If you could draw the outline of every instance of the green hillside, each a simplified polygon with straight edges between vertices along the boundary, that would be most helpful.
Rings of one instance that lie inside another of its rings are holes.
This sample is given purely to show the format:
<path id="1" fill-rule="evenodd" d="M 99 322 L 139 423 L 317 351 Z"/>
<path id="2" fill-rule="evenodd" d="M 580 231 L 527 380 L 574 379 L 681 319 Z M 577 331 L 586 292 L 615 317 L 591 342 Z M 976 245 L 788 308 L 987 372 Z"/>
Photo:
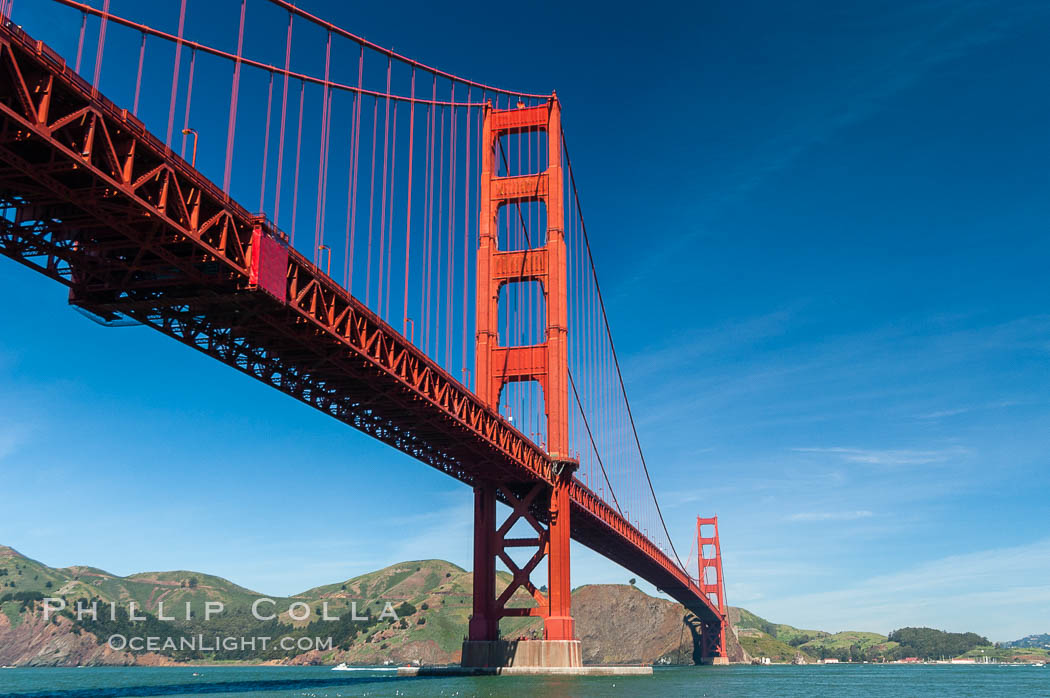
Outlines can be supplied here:
<path id="1" fill-rule="evenodd" d="M 744 609 L 731 607 L 731 619 L 740 637 L 741 644 L 751 656 L 767 656 L 776 661 L 781 657 L 791 658 L 800 651 L 807 660 L 834 658 L 843 661 L 872 661 L 882 657 L 892 657 L 899 643 L 888 641 L 886 636 L 871 632 L 853 631 L 830 633 L 824 631 L 800 629 L 789 625 L 773 623 Z"/>
<path id="2" fill-rule="evenodd" d="M 472 573 L 443 560 L 408 561 L 280 599 L 260 609 L 263 614 L 275 613 L 273 620 L 259 620 L 250 613 L 252 603 L 263 596 L 220 577 L 187 570 L 145 572 L 122 577 L 91 566 L 52 568 L 0 545 L 0 664 L 33 661 L 16 650 L 55 632 L 43 619 L 41 599 L 52 596 L 66 600 L 67 610 L 50 620 L 67 634 L 49 663 L 135 662 L 141 654 L 102 658 L 96 649 L 104 639 L 117 634 L 186 638 L 201 634 L 212 636 L 293 638 L 332 637 L 332 647 L 318 650 L 161 649 L 163 661 L 254 661 L 373 664 L 388 661 L 456 662 L 472 609 Z M 743 608 L 729 608 L 733 633 L 728 643 L 735 662 L 766 657 L 775 662 L 814 661 L 833 658 L 842 661 L 886 661 L 908 656 L 940 658 L 955 656 L 990 657 L 1003 661 L 1037 661 L 1050 654 L 1043 648 L 996 648 L 974 633 L 954 634 L 926 628 L 902 628 L 888 638 L 877 633 L 854 631 L 831 633 L 774 623 Z M 684 609 L 669 601 L 652 598 L 629 586 L 589 585 L 573 590 L 579 632 L 587 634 L 595 654 L 589 661 L 672 661 L 691 654 L 682 648 Z M 500 627 L 505 637 L 534 636 L 543 628 L 538 618 L 504 618 Z M 616 622 L 624 608 L 653 621 L 646 632 Z M 99 618 L 75 617 L 76 602 L 100 604 Z M 207 621 L 202 616 L 207 601 L 223 603 L 224 611 Z M 521 589 L 509 605 L 527 607 L 536 603 Z M 133 602 L 146 620 L 131 621 L 127 606 Z M 502 591 L 511 580 L 509 573 L 498 573 L 497 590 Z"/>
<path id="3" fill-rule="evenodd" d="M 333 636 L 333 647 L 316 660 L 379 664 L 392 656 L 440 661 L 459 651 L 472 609 L 472 574 L 444 560 L 407 561 L 337 583 L 313 588 L 288 598 L 273 597 L 275 604 L 261 607 L 261 614 L 277 613 L 275 621 L 260 622 L 250 614 L 251 604 L 263 595 L 221 578 L 188 570 L 137 573 L 124 578 L 90 566 L 53 569 L 5 547 L 0 549 L 0 598 L 8 597 L 0 606 L 13 628 L 23 621 L 26 613 L 41 613 L 39 598 L 58 597 L 67 601 L 65 615 L 77 630 L 91 632 L 99 637 L 140 632 L 129 619 L 128 604 L 134 601 L 136 614 L 145 614 L 151 634 L 184 638 L 197 633 L 243 635 Z M 279 659 L 289 653 L 218 652 L 206 656 L 190 653 L 168 653 L 176 659 L 244 659 L 249 655 L 264 659 Z M 86 607 L 100 601 L 100 620 L 76 619 L 73 612 L 79 600 Z M 500 628 L 509 636 L 517 636 L 530 624 L 531 618 L 505 619 Z M 224 611 L 204 624 L 205 602 L 224 603 Z M 520 590 L 511 605 L 531 606 L 535 603 Z M 308 605 L 309 614 L 296 610 L 297 619 L 288 612 L 295 601 Z M 497 574 L 497 591 L 505 589 L 511 578 L 508 573 Z M 398 618 L 380 618 L 389 605 Z M 321 621 L 326 604 L 328 617 L 340 621 Z M 116 604 L 116 618 L 110 618 L 110 604 Z M 174 621 L 159 620 L 161 610 Z M 186 604 L 192 609 L 187 619 Z"/>
<path id="4" fill-rule="evenodd" d="M 889 641 L 885 636 L 876 633 L 856 631 L 844 631 L 832 634 L 823 633 L 821 637 L 802 643 L 799 647 L 808 653 L 821 659 L 834 658 L 843 661 L 872 661 L 882 657 L 894 657 L 893 650 L 898 647 L 898 643 Z"/>
<path id="5" fill-rule="evenodd" d="M 164 603 L 164 613 L 170 616 L 173 609 L 184 609 L 188 601 L 197 609 L 202 609 L 206 601 L 221 601 L 229 609 L 248 608 L 253 600 L 261 595 L 219 577 L 190 571 L 147 572 L 121 577 L 93 567 L 79 566 L 64 568 L 52 568 L 26 557 L 9 547 L 0 546 L 0 597 L 19 592 L 37 592 L 43 596 L 64 598 L 72 607 L 79 598 L 85 602 L 97 600 L 104 605 L 112 603 L 124 606 L 134 601 L 137 609 L 158 613 L 160 601 Z"/>

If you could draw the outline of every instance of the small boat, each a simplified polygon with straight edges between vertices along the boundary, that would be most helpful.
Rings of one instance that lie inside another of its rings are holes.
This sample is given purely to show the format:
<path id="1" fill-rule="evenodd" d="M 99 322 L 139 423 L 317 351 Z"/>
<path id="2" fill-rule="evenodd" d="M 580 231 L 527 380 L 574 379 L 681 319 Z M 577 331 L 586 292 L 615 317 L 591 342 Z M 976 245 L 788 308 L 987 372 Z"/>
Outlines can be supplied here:
<path id="1" fill-rule="evenodd" d="M 344 661 L 331 669 L 335 671 L 363 671 L 367 672 L 370 671 L 374 672 L 379 671 L 397 671 L 397 667 L 355 666 L 348 666 Z"/>

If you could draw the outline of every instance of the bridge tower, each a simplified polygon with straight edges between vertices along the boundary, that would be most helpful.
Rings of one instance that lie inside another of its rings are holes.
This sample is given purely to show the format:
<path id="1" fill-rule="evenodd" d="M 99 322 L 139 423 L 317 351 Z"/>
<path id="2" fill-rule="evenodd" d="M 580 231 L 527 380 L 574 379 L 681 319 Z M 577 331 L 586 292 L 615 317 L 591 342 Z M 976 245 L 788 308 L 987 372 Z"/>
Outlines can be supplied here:
<path id="1" fill-rule="evenodd" d="M 726 633 L 728 629 L 728 618 L 723 577 L 717 515 L 709 518 L 697 517 L 697 542 L 700 589 L 716 608 L 721 616 L 720 621 L 701 620 L 701 662 L 713 664 L 728 664 L 728 656 L 726 646 Z M 710 535 L 704 535 L 704 526 L 711 526 Z"/>
<path id="2" fill-rule="evenodd" d="M 569 484 L 578 463 L 569 457 L 568 421 L 567 268 L 564 228 L 564 185 L 560 107 L 555 94 L 545 105 L 504 110 L 486 107 L 482 132 L 479 246 L 477 253 L 476 395 L 497 412 L 502 390 L 509 382 L 534 381 L 541 386 L 547 421 L 547 449 L 552 461 L 551 484 L 516 483 L 503 478 L 475 485 L 474 569 L 473 610 L 462 658 L 463 666 L 579 666 L 583 663 L 571 613 Z M 546 329 L 543 343 L 521 346 L 501 346 L 498 331 L 499 292 L 505 284 L 539 281 L 546 303 Z M 546 206 L 546 239 L 543 245 L 521 250 L 499 250 L 496 224 L 501 207 L 540 201 Z M 545 132 L 547 140 L 547 169 L 537 173 L 497 176 L 496 149 L 501 136 Z M 543 617 L 544 642 L 501 642 L 499 619 L 510 616 Z M 548 560 L 548 593 L 540 592 L 528 578 L 545 556 Z M 498 557 L 514 575 L 511 584 L 497 597 L 495 564 Z M 532 608 L 507 608 L 507 604 L 517 589 L 525 589 L 538 604 Z M 512 526 L 522 518 L 537 532 L 534 538 L 506 538 Z M 535 549 L 535 553 L 522 568 L 505 552 L 511 547 Z M 495 514 L 497 497 L 511 506 L 513 512 L 498 528 Z"/>

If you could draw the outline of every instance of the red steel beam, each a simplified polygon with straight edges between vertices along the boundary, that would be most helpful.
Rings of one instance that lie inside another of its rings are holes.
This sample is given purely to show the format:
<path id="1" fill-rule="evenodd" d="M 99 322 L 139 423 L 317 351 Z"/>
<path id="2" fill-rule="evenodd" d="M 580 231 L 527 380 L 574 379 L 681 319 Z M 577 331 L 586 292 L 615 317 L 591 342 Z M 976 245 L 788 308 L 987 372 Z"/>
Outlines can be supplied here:
<path id="1" fill-rule="evenodd" d="M 278 241 L 282 235 L 260 216 L 252 215 L 158 140 L 128 111 L 117 107 L 74 72 L 59 55 L 6 20 L 0 28 L 0 206 L 10 214 L 0 218 L 0 253 L 71 287 L 70 301 L 106 319 L 127 316 L 152 327 L 290 395 L 470 485 L 493 478 L 509 483 L 553 485 L 558 463 L 297 251 L 287 250 L 287 288 L 283 300 L 252 283 L 252 262 L 261 234 Z M 694 581 L 661 550 L 578 479 L 569 484 L 573 538 L 646 579 L 706 620 L 721 617 Z M 545 524 L 548 513 L 537 507 L 532 514 Z"/>

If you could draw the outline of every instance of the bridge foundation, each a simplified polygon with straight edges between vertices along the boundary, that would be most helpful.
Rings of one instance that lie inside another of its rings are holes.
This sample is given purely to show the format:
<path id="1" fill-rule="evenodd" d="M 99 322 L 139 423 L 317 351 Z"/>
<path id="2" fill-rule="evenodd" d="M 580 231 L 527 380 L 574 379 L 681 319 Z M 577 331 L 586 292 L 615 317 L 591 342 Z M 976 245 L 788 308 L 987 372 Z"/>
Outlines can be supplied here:
<path id="1" fill-rule="evenodd" d="M 467 640 L 463 642 L 462 667 L 524 667 L 537 668 L 582 667 L 581 645 L 579 640 L 515 640 L 475 641 Z"/>
<path id="2" fill-rule="evenodd" d="M 714 656 L 702 658 L 700 663 L 703 665 L 724 666 L 729 665 L 729 658 L 726 656 Z"/>

